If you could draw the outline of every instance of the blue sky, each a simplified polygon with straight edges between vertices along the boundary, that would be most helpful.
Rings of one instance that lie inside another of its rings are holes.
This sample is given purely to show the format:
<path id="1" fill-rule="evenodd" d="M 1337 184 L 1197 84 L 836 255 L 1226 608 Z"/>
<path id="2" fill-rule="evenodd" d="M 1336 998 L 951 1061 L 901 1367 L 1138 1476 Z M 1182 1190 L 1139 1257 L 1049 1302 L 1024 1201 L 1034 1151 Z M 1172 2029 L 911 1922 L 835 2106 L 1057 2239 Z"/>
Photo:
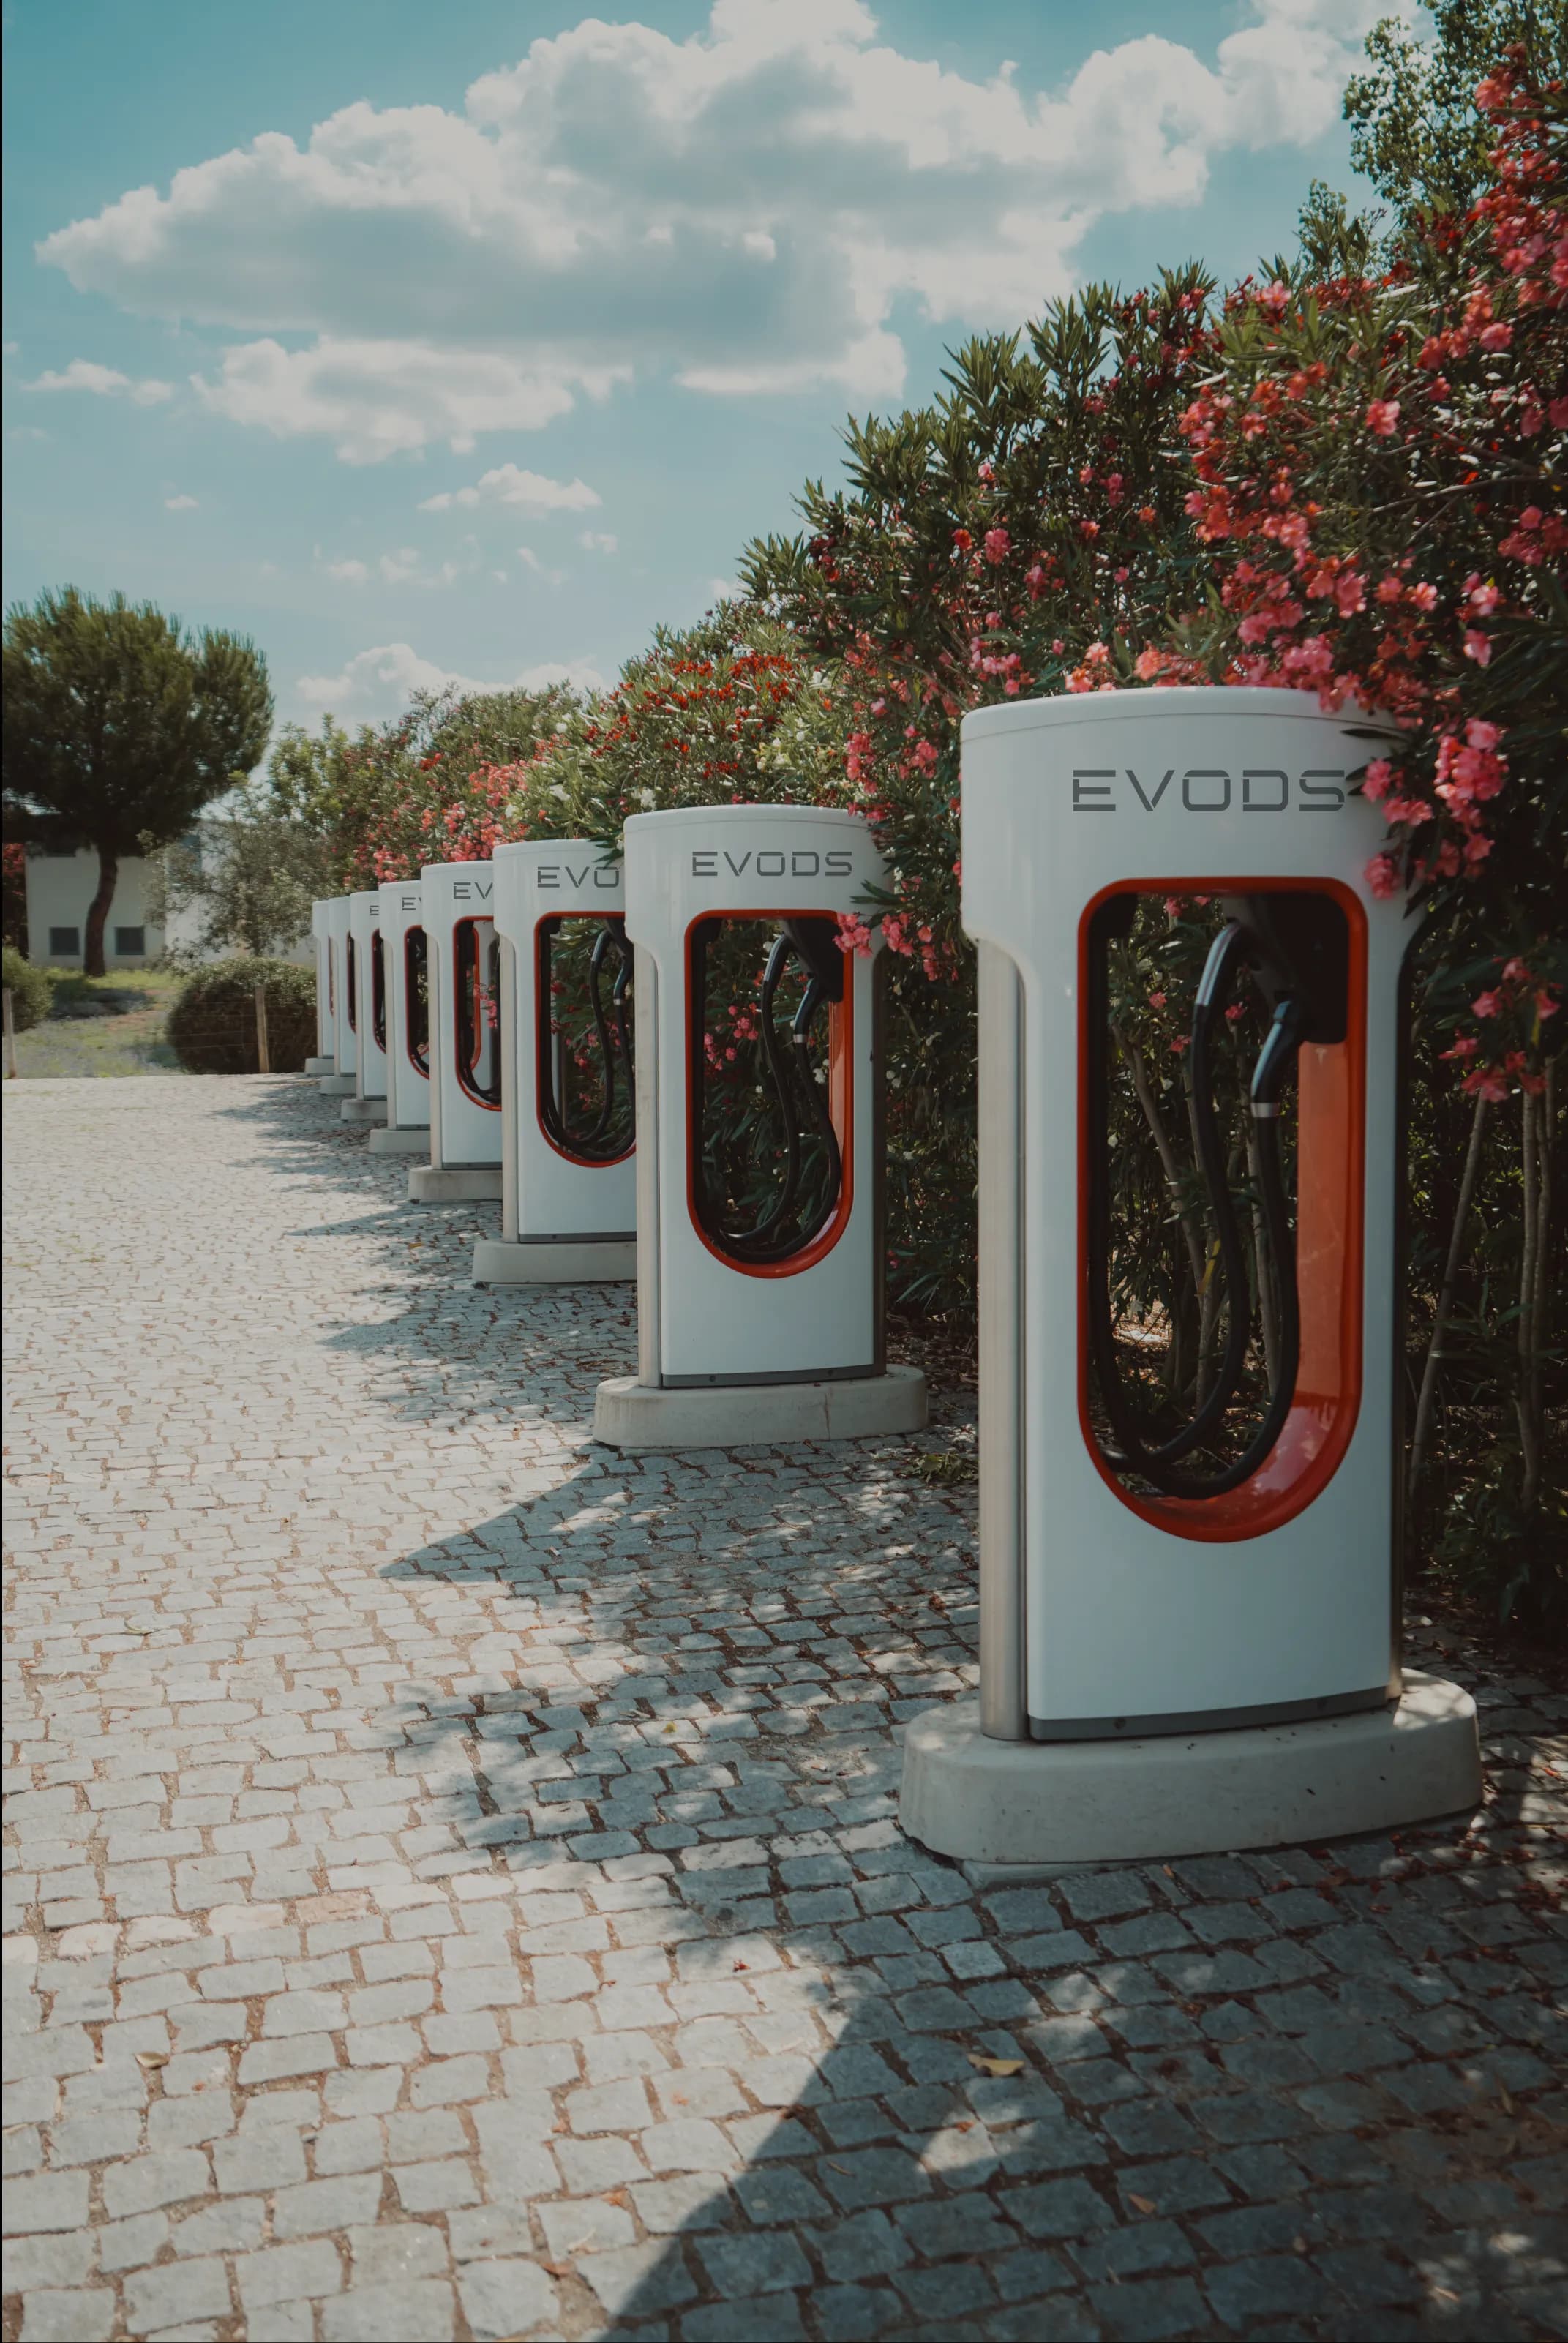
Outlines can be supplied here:
<path id="1" fill-rule="evenodd" d="M 1352 183 L 1338 96 L 1377 8 L 1360 0 L 1111 0 L 1092 13 L 1041 0 L 719 0 L 715 7 L 656 0 L 598 21 L 576 7 L 393 0 L 276 0 L 251 10 L 172 0 L 149 12 L 113 0 L 10 0 L 5 38 L 5 600 L 62 583 L 151 598 L 191 621 L 246 630 L 267 654 L 281 719 L 387 715 L 411 683 L 454 676 L 491 685 L 554 671 L 608 679 L 659 620 L 688 622 L 710 602 L 751 534 L 787 528 L 801 478 L 835 473 L 843 415 L 919 401 L 935 389 L 945 347 L 1100 275 L 1129 284 L 1195 254 L 1228 277 L 1286 245 L 1310 179 Z"/>

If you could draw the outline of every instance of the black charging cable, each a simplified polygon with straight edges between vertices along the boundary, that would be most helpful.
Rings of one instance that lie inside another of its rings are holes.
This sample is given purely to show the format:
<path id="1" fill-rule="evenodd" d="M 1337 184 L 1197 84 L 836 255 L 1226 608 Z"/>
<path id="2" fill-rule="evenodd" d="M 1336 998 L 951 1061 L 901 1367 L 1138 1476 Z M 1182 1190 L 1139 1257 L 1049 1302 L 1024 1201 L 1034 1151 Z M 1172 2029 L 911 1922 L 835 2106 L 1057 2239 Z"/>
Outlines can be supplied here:
<path id="1" fill-rule="evenodd" d="M 1221 1275 L 1227 1316 L 1227 1341 L 1212 1385 L 1188 1423 L 1167 1441 L 1151 1443 L 1122 1384 L 1116 1353 L 1111 1292 L 1111 1221 L 1108 1175 L 1109 1095 L 1104 1044 L 1107 986 L 1103 950 L 1092 954 L 1089 1011 L 1092 1023 L 1088 1232 L 1091 1349 L 1098 1386 L 1116 1445 L 1109 1460 L 1171 1497 L 1198 1499 L 1223 1494 L 1252 1477 L 1275 1447 L 1291 1409 L 1299 1363 L 1300 1320 L 1293 1232 L 1280 1149 L 1281 1097 L 1309 1026 L 1306 1006 L 1294 992 L 1281 993 L 1251 1079 L 1249 1102 L 1256 1131 L 1260 1205 L 1266 1252 L 1275 1267 L 1280 1311 L 1275 1370 L 1263 1415 L 1239 1457 L 1209 1472 L 1180 1470 L 1182 1462 L 1214 1434 L 1239 1392 L 1251 1338 L 1251 1315 L 1245 1246 L 1231 1192 L 1213 1092 L 1212 1044 L 1234 975 L 1256 949 L 1256 940 L 1245 922 L 1232 919 L 1214 940 L 1198 989 L 1191 1024 L 1189 1063 L 1199 1164 L 1215 1226 L 1218 1251 L 1208 1273 Z"/>
<path id="2" fill-rule="evenodd" d="M 551 945 L 555 925 L 541 927 L 537 968 L 539 1046 L 543 1063 L 538 1099 L 539 1114 L 548 1137 L 561 1151 L 595 1165 L 617 1162 L 629 1151 L 635 1137 L 635 1090 L 630 1003 L 633 960 L 622 921 L 607 920 L 595 938 L 589 957 L 588 991 L 598 1046 L 599 1096 L 597 1111 L 585 1125 L 574 1127 L 565 1084 L 565 1041 L 554 1028 Z M 615 969 L 608 1008 L 604 997 L 604 977 L 612 961 Z"/>
<path id="3" fill-rule="evenodd" d="M 825 1084 L 818 1081 L 811 1060 L 811 1032 L 820 1011 L 843 995 L 843 959 L 831 937 L 832 922 L 812 917 L 788 921 L 770 947 L 759 990 L 757 1013 L 760 1045 L 786 1148 L 783 1178 L 765 1212 L 749 1230 L 726 1226 L 722 1209 L 709 1194 L 702 1165 L 697 1167 L 696 1193 L 701 1225 L 714 1242 L 736 1260 L 760 1265 L 788 1260 L 834 1217 L 843 1189 L 843 1161 Z M 798 1226 L 807 1167 L 803 1147 L 802 1122 L 822 1143 L 825 1161 L 820 1196 L 812 1201 L 812 1229 L 802 1235 Z M 789 968 L 798 960 L 808 979 L 790 1026 L 790 1051 L 786 1057 L 778 1025 L 777 993 Z M 700 1003 L 705 990 L 706 951 L 694 971 L 693 998 Z M 701 1079 L 700 1036 L 693 1032 L 693 1074 Z"/>

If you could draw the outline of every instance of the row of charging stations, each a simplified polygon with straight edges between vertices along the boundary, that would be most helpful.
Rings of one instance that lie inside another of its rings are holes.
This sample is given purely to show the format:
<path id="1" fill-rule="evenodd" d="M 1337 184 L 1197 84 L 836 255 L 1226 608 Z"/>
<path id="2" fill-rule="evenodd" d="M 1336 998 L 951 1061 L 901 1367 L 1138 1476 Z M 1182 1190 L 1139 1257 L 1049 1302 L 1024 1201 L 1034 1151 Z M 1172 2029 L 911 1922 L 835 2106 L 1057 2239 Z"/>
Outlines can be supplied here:
<path id="1" fill-rule="evenodd" d="M 980 1678 L 978 1702 L 947 1704 L 908 1728 L 901 1815 L 908 1830 L 944 1855 L 1006 1865 L 1134 1859 L 1378 1829 L 1473 1805 L 1481 1786 L 1473 1704 L 1454 1687 L 1402 1670 L 1399 1645 L 1397 1369 L 1400 980 L 1409 929 L 1363 878 L 1382 825 L 1353 785 L 1387 729 L 1289 692 L 1120 691 L 988 709 L 966 720 L 963 749 L 963 921 L 980 949 Z M 638 1373 L 599 1386 L 595 1436 L 644 1449 L 910 1429 L 925 1421 L 924 1381 L 884 1359 L 880 959 L 839 950 L 840 921 L 877 897 L 887 873 L 863 820 L 813 809 L 739 806 L 633 817 L 619 863 L 585 841 L 508 844 L 488 861 L 427 867 L 418 884 L 317 908 L 320 1057 L 364 1099 L 386 1094 L 388 1130 L 429 1143 L 411 1193 L 501 1195 L 503 1234 L 476 1252 L 480 1279 L 638 1278 Z M 1127 967 L 1197 906 L 1212 934 L 1178 1050 L 1202 1196 L 1158 1217 L 1201 1227 L 1223 1339 L 1184 1420 L 1147 1363 L 1161 1322 L 1127 1326 L 1129 1228 L 1111 1157 L 1112 1097 L 1130 1063 L 1120 1032 Z M 1229 1096 L 1241 1127 L 1223 1128 L 1218 1071 L 1228 1051 Z"/>
<path id="2" fill-rule="evenodd" d="M 628 1448 L 914 1430 L 926 1420 L 924 1377 L 884 1357 L 880 962 L 839 949 L 839 926 L 887 877 L 866 823 L 856 816 L 801 809 L 734 807 L 638 817 L 628 823 L 624 863 L 588 841 L 511 842 L 489 860 L 426 866 L 418 880 L 317 905 L 319 1039 L 347 1118 L 375 1122 L 373 1150 L 427 1155 L 408 1172 L 414 1201 L 501 1200 L 502 1233 L 476 1246 L 477 1282 L 570 1282 L 636 1278 L 638 1291 L 638 1372 L 606 1382 L 596 1403 L 596 1436 Z"/>

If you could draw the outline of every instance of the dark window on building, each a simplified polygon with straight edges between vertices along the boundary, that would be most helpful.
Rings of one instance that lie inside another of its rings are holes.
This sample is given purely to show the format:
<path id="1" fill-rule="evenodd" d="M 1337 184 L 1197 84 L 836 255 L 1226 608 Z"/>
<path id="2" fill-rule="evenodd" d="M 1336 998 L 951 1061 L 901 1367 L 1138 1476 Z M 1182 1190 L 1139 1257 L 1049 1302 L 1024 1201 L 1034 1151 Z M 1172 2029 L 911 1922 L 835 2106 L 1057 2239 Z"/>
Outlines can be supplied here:
<path id="1" fill-rule="evenodd" d="M 117 926 L 115 931 L 115 952 L 116 957 L 146 957 L 146 934 L 145 926 Z"/>
<path id="2" fill-rule="evenodd" d="M 74 926 L 52 926 L 49 930 L 49 950 L 52 956 L 76 956 L 81 952 L 80 930 Z"/>

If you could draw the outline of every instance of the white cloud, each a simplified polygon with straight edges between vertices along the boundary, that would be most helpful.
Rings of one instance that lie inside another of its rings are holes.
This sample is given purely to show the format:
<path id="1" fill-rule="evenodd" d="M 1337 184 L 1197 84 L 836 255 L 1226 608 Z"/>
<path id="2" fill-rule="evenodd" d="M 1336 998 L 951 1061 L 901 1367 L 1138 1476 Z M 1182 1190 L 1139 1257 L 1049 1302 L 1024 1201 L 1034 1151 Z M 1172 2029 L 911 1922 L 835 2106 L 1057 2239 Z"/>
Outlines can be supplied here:
<path id="1" fill-rule="evenodd" d="M 438 493 L 422 501 L 417 509 L 424 511 L 444 511 L 456 507 L 471 508 L 487 501 L 536 512 L 583 510 L 598 507 L 602 501 L 598 493 L 578 477 L 567 483 L 518 467 L 509 462 L 484 473 L 477 483 L 454 491 Z"/>
<path id="2" fill-rule="evenodd" d="M 1060 86 L 1026 90 L 1010 67 L 985 81 L 900 53 L 859 0 L 715 0 L 707 27 L 679 41 L 645 24 L 584 20 L 471 85 L 462 110 L 353 103 L 318 125 L 303 148 L 277 131 L 177 172 L 166 193 L 144 186 L 45 238 L 38 251 L 76 285 L 139 312 L 237 330 L 216 377 L 197 386 L 217 411 L 280 435 L 325 434 L 356 463 L 445 440 L 461 449 L 487 431 L 533 429 L 640 370 L 666 370 L 694 390 L 722 396 L 829 385 L 859 398 L 897 394 L 905 370 L 894 307 L 910 299 L 944 327 L 1015 323 L 1072 283 L 1077 246 L 1105 214 L 1195 205 L 1218 155 L 1312 142 L 1332 123 L 1357 37 L 1387 0 L 1238 0 L 1247 20 L 1205 51 L 1150 33 L 1092 52 Z"/>
<path id="3" fill-rule="evenodd" d="M 579 543 L 587 549 L 612 555 L 618 551 L 618 538 L 612 533 L 584 530 L 579 537 Z"/>
<path id="4" fill-rule="evenodd" d="M 128 397 L 136 405 L 149 406 L 165 402 L 174 396 L 174 385 L 154 378 L 135 379 L 119 371 L 89 360 L 73 359 L 62 371 L 45 371 L 35 381 L 23 387 L 35 392 L 83 391 L 104 397 Z"/>
<path id="5" fill-rule="evenodd" d="M 462 573 L 462 566 L 449 558 L 432 570 L 423 568 L 417 552 L 413 548 L 401 548 L 394 553 L 382 555 L 378 566 L 383 581 L 392 585 L 411 584 L 427 588 L 444 588 L 452 585 Z"/>
<path id="6" fill-rule="evenodd" d="M 181 493 L 165 499 L 165 508 L 172 512 L 200 509 L 198 499 L 188 494 Z"/>
<path id="7" fill-rule="evenodd" d="M 572 368 L 509 353 L 324 336 L 311 348 L 291 352 L 272 337 L 225 350 L 217 381 L 193 375 L 192 385 L 208 407 L 232 420 L 266 429 L 278 437 L 328 435 L 345 462 L 367 464 L 445 438 L 456 452 L 470 451 L 481 431 L 538 428 L 572 407 L 577 389 L 603 397 L 618 377 L 615 367 Z"/>
<path id="8" fill-rule="evenodd" d="M 297 698 L 311 708 L 365 716 L 400 709 L 415 691 L 440 691 L 450 687 L 465 693 L 499 690 L 511 688 L 539 689 L 551 683 L 565 682 L 582 691 L 605 689 L 605 677 L 588 658 L 535 665 L 504 679 L 487 680 L 472 678 L 422 657 L 407 642 L 370 648 L 350 659 L 337 675 L 301 676 L 295 686 Z"/>
<path id="9" fill-rule="evenodd" d="M 403 547 L 381 555 L 375 565 L 375 572 L 385 584 L 392 586 L 412 585 L 424 588 L 447 588 L 475 564 L 448 559 L 433 568 L 427 568 L 416 548 Z M 373 574 L 370 563 L 354 557 L 327 561 L 318 546 L 316 550 L 316 563 L 325 575 L 337 582 L 357 587 L 366 584 Z"/>
<path id="10" fill-rule="evenodd" d="M 550 568 L 543 562 L 533 548 L 520 544 L 516 549 L 517 557 L 530 572 L 542 578 L 552 586 L 558 586 L 564 581 L 565 572 L 559 568 Z"/>

